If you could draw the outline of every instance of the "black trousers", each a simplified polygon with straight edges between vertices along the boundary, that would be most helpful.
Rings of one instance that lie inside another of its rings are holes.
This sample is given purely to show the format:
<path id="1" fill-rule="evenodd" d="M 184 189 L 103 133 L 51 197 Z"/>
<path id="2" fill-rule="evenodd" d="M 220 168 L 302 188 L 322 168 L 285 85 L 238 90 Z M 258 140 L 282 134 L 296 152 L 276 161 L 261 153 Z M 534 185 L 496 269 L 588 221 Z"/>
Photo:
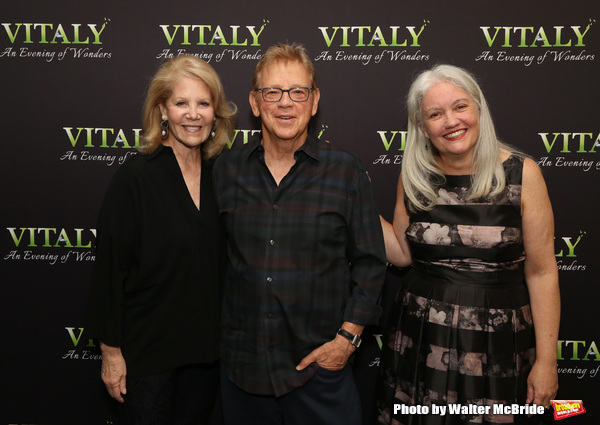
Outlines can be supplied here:
<path id="1" fill-rule="evenodd" d="M 127 393 L 124 397 L 125 401 L 121 406 L 120 414 L 121 418 L 120 425 L 209 425 L 219 390 L 219 363 L 210 363 L 185 366 L 174 370 L 159 374 L 146 376 L 128 376 L 126 381 Z"/>
<path id="2" fill-rule="evenodd" d="M 242 390 L 234 384 L 221 371 L 221 387 L 223 402 L 223 413 L 226 425 L 362 425 L 361 405 L 351 366 L 347 366 L 339 371 L 331 371 L 319 368 L 315 375 L 302 387 L 280 397 L 250 394 Z"/>

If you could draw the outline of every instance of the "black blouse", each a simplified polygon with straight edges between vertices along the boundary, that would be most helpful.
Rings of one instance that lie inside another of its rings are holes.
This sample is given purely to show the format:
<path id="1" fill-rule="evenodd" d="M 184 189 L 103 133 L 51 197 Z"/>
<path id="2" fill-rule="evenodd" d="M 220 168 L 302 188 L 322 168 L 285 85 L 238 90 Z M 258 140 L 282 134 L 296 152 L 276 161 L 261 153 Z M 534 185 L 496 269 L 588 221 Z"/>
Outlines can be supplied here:
<path id="1" fill-rule="evenodd" d="M 127 365 L 129 375 L 141 375 L 157 373 L 191 363 L 215 361 L 218 357 L 218 346 L 220 303 L 220 284 L 225 253 L 224 249 L 225 241 L 217 211 L 212 181 L 212 165 L 202 163 L 200 202 L 200 211 L 195 207 L 171 147 L 161 146 L 151 155 L 137 155 L 123 165 L 116 173 L 110 185 L 100 211 L 97 227 L 96 256 L 86 318 L 86 333 L 110 346 L 120 346 Z"/>

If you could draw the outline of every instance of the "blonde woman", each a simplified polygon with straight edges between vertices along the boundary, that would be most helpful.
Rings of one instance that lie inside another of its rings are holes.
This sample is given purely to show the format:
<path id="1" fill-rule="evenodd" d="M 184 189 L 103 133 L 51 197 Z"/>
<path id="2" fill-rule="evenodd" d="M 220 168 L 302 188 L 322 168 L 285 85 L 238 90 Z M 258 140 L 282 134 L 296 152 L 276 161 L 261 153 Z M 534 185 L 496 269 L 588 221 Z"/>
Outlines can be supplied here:
<path id="1" fill-rule="evenodd" d="M 224 236 L 221 231 L 212 182 L 212 161 L 223 150 L 234 129 L 235 107 L 227 102 L 220 79 L 212 67 L 200 59 L 184 55 L 170 60 L 162 65 L 150 84 L 144 108 L 144 135 L 139 154 L 124 164 L 116 173 L 106 195 L 99 215 L 96 258 L 89 301 L 86 330 L 100 341 L 102 352 L 102 378 L 111 396 L 122 404 L 122 422 L 129 424 L 207 424 L 218 389 L 219 374 L 218 361 L 221 267 L 224 262 Z"/>

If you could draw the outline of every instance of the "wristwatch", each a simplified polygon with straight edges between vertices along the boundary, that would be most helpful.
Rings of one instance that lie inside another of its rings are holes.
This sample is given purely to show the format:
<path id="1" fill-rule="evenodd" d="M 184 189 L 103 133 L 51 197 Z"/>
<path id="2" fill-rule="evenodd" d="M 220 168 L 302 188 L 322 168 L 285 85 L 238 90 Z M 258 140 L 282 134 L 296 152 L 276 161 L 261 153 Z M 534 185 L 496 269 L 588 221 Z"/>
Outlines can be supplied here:
<path id="1" fill-rule="evenodd" d="M 353 334 L 346 330 L 340 328 L 337 333 L 339 335 L 349 340 L 353 347 L 358 348 L 360 345 L 362 341 L 361 336 L 356 334 Z"/>

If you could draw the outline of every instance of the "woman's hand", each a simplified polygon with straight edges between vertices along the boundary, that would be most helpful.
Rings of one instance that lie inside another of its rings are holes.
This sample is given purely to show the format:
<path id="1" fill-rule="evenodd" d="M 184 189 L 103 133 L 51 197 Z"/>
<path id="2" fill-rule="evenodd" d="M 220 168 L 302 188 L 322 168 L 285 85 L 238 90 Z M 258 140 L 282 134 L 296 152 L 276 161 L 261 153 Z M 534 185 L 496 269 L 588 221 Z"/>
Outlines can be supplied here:
<path id="1" fill-rule="evenodd" d="M 558 376 L 556 364 L 546 364 L 536 361 L 533 366 L 528 377 L 527 384 L 527 395 L 526 404 L 534 404 L 548 408 L 551 404 L 551 400 L 555 399 L 558 389 Z"/>
<path id="2" fill-rule="evenodd" d="M 124 402 L 122 395 L 126 393 L 126 364 L 121 352 L 120 347 L 112 347 L 100 342 L 102 353 L 102 362 L 101 377 L 111 397 L 122 403 Z"/>

